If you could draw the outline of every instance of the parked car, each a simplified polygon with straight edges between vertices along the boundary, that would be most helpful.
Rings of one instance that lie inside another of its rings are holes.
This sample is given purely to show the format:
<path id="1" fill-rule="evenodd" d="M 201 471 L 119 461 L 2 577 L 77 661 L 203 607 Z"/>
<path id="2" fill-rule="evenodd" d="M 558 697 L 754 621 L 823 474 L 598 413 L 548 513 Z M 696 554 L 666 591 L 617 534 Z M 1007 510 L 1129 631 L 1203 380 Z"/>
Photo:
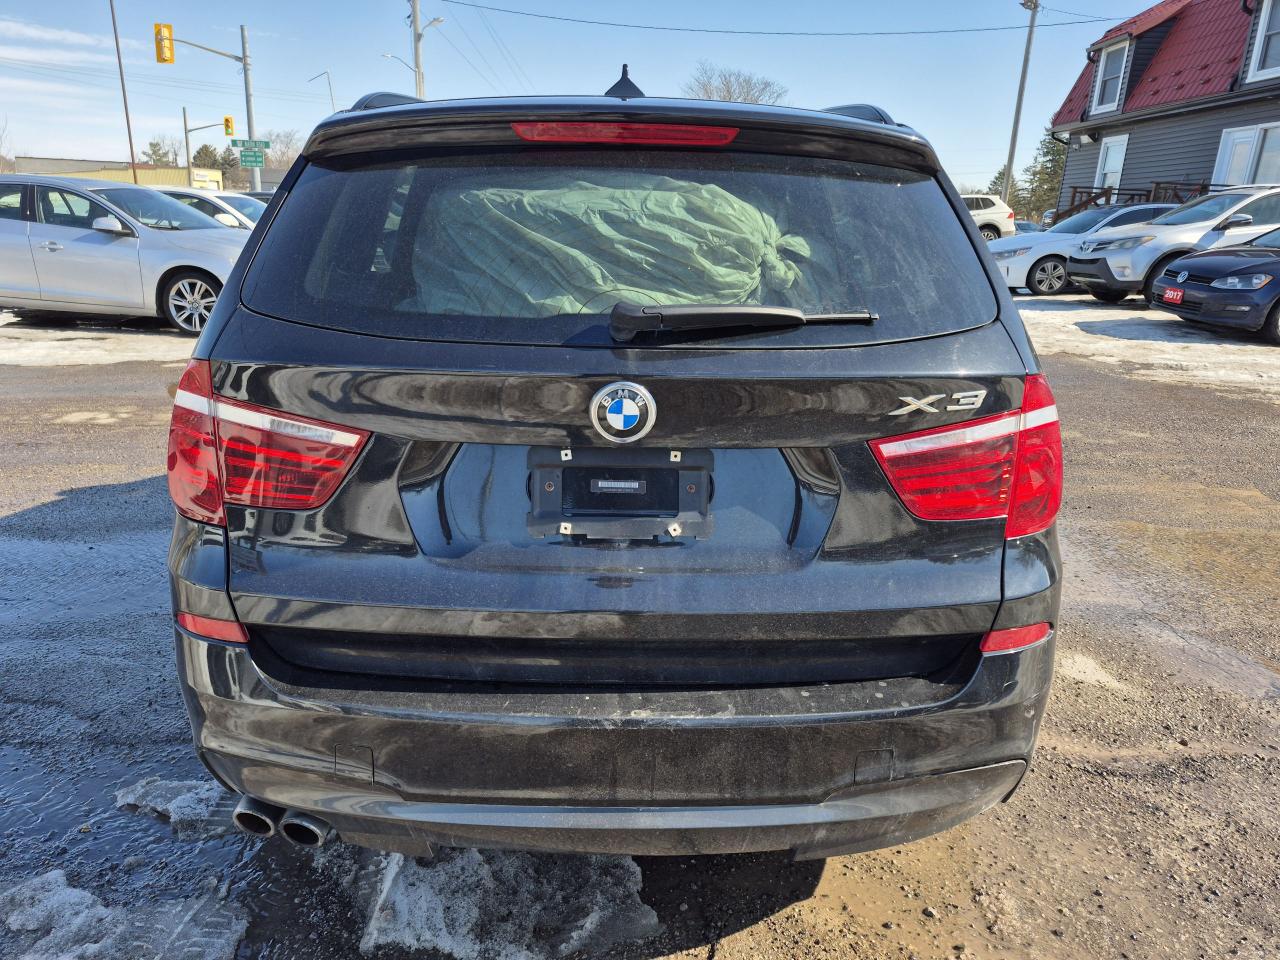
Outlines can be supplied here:
<path id="1" fill-rule="evenodd" d="M 1244 244 L 1214 248 L 1174 260 L 1152 284 L 1152 303 L 1185 319 L 1213 325 L 1260 332 L 1271 343 L 1280 344 L 1280 232 L 1278 228 Z"/>
<path id="2" fill-rule="evenodd" d="M 219 781 L 242 795 L 234 820 L 244 830 L 314 847 L 331 838 L 416 854 L 441 844 L 666 855 L 784 849 L 806 858 L 896 844 L 949 827 L 1010 796 L 1027 770 L 1050 685 L 1061 572 L 1054 524 L 1061 496 L 1061 445 L 1055 401 L 1010 296 L 971 241 L 959 197 L 924 139 L 900 125 L 787 107 L 618 97 L 488 100 L 427 102 L 382 95 L 323 121 L 310 136 L 260 245 L 238 265 L 178 384 L 170 435 L 168 485 L 178 511 L 169 560 L 181 681 L 199 755 Z"/>
<path id="3" fill-rule="evenodd" d="M 1084 239 L 1068 259 L 1069 279 L 1086 287 L 1096 299 L 1115 303 L 1138 291 L 1151 302 L 1153 284 L 1172 262 L 1196 250 L 1243 243 L 1280 226 L 1280 187 L 1273 185 L 1247 185 L 1206 193 L 1152 220 L 1139 230 L 1122 226 L 1099 230 Z"/>
<path id="4" fill-rule="evenodd" d="M 264 205 L 270 202 L 274 194 L 275 190 L 265 190 L 263 191 L 242 191 L 241 195 L 249 197 L 261 201 Z"/>
<path id="5" fill-rule="evenodd" d="M 985 240 L 991 241 L 1004 237 L 1012 236 L 1015 232 L 1015 212 L 996 195 L 980 195 L 968 194 L 962 198 Z"/>
<path id="6" fill-rule="evenodd" d="M 1046 229 L 1054 224 L 1057 217 L 1057 208 L 1051 208 L 1045 211 L 1044 211 L 1041 217 L 1041 225 Z"/>
<path id="7" fill-rule="evenodd" d="M 1026 220 L 1014 220 L 1016 234 L 1038 233 L 1043 231 L 1044 227 L 1032 221 Z"/>
<path id="8" fill-rule="evenodd" d="M 240 193 L 229 191 L 214 191 L 197 188 L 163 187 L 161 192 L 194 208 L 224 225 L 244 229 L 252 229 L 267 206 L 262 201 Z"/>
<path id="9" fill-rule="evenodd" d="M 197 334 L 205 323 L 249 233 L 226 229 L 197 210 L 150 188 L 114 182 L 32 175 L 0 175 L 0 306 L 19 309 L 122 316 L 158 314 L 183 333 Z"/>
<path id="10" fill-rule="evenodd" d="M 1067 276 L 1067 260 L 1082 238 L 1108 227 L 1132 225 L 1149 221 L 1154 217 L 1175 208 L 1173 204 L 1137 204 L 1129 206 L 1102 206 L 1086 209 L 1039 233 L 1000 239 L 992 242 L 989 248 L 1011 290 L 1025 287 L 1034 295 L 1050 295 L 1069 291 L 1072 285 Z"/>

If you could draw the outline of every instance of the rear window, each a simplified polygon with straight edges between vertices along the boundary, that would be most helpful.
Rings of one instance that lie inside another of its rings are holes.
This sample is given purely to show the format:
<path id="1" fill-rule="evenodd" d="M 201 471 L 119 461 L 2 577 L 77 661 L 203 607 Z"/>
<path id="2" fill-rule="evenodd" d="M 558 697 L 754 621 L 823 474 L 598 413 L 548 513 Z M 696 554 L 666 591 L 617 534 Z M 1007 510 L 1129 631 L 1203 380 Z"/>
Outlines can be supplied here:
<path id="1" fill-rule="evenodd" d="M 543 150 L 307 166 L 264 238 L 244 284 L 243 302 L 259 312 L 304 323 L 398 337 L 519 343 L 607 343 L 607 316 L 616 304 L 756 304 L 792 307 L 813 315 L 871 310 L 878 318 L 871 323 L 823 325 L 753 336 L 790 345 L 906 339 L 975 327 L 993 320 L 997 303 L 977 254 L 936 179 L 915 172 L 860 163 L 793 157 L 651 151 Z"/>

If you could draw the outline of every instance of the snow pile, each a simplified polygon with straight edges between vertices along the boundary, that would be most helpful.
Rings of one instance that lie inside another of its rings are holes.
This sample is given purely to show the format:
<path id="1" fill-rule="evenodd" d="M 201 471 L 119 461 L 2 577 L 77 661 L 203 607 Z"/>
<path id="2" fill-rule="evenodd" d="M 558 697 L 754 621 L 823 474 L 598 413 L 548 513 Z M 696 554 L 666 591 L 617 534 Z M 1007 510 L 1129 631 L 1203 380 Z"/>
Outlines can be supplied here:
<path id="1" fill-rule="evenodd" d="M 12 314 L 0 311 L 0 363 L 27 366 L 50 366 L 80 364 L 101 364 L 134 361 L 184 361 L 190 356 L 194 340 L 171 330 L 129 330 L 101 327 L 79 328 L 73 325 L 71 313 L 63 326 L 56 320 L 49 326 L 29 325 L 17 322 Z"/>
<path id="2" fill-rule="evenodd" d="M 444 849 L 433 863 L 419 863 L 397 854 L 389 858 L 380 891 L 360 946 L 363 953 L 388 944 L 413 949 L 433 949 L 461 960 L 546 960 L 583 951 L 598 952 L 618 943 L 649 938 L 662 930 L 655 913 L 640 900 L 641 873 L 631 857 L 546 855 L 465 849 Z"/>
<path id="3" fill-rule="evenodd" d="M 229 796 L 216 781 L 168 781 L 153 776 L 118 790 L 115 796 L 117 808 L 132 807 L 141 812 L 167 819 L 181 835 L 207 831 L 216 806 Z"/>
<path id="4" fill-rule="evenodd" d="M 8 930 L 17 935 L 16 954 L 4 953 L 13 960 L 145 960 L 149 958 L 182 958 L 186 960 L 231 960 L 248 924 L 237 908 L 208 896 L 151 904 L 109 907 L 88 891 L 68 886 L 63 870 L 53 870 L 0 892 L 0 915 Z M 0 938 L 0 948 L 13 943 Z"/>
<path id="5" fill-rule="evenodd" d="M 1121 372 L 1145 379 L 1223 389 L 1235 393 L 1246 393 L 1280 403 L 1280 349 L 1252 335 L 1193 325 L 1157 308 L 1142 309 L 1137 299 L 1107 306 L 1087 297 L 1018 298 L 1017 306 L 1037 350 L 1043 354 L 1066 353 L 1117 366 Z"/>

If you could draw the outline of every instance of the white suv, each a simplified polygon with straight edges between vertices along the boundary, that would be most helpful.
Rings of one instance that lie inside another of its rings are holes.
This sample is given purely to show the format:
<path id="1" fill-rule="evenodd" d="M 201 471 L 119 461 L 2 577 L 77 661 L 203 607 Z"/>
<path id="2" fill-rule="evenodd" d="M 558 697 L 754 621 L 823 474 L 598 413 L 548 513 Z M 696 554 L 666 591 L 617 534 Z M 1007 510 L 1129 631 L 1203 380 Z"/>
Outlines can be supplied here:
<path id="1" fill-rule="evenodd" d="M 984 238 L 989 242 L 1004 237 L 1013 236 L 1016 232 L 1014 211 L 1003 202 L 997 195 L 961 195 L 964 202 Z"/>
<path id="2" fill-rule="evenodd" d="M 1103 228 L 1085 238 L 1067 261 L 1068 278 L 1086 288 L 1096 299 L 1117 303 L 1132 293 L 1140 292 L 1150 301 L 1152 284 L 1171 262 L 1191 252 L 1220 246 L 1242 244 L 1280 226 L 1280 186 L 1274 184 L 1237 186 L 1213 191 L 1184 204 L 1142 225 Z"/>

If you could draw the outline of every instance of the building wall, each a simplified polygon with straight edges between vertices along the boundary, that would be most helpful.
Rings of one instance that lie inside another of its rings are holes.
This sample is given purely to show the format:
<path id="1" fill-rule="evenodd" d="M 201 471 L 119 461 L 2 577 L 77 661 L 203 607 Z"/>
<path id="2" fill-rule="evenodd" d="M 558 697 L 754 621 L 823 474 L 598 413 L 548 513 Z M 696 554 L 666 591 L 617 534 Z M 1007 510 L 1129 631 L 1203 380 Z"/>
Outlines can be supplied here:
<path id="1" fill-rule="evenodd" d="M 1072 186 L 1090 186 L 1094 183 L 1102 138 L 1125 133 L 1129 135 L 1121 181 L 1121 189 L 1148 189 L 1155 181 L 1211 181 L 1222 131 L 1227 128 L 1280 121 L 1280 97 L 1279 93 L 1269 99 L 1218 107 L 1182 114 L 1129 123 L 1117 122 L 1096 129 L 1100 141 L 1093 143 L 1086 140 L 1078 146 L 1079 135 L 1072 134 L 1059 201 L 1059 209 L 1068 204 Z"/>

